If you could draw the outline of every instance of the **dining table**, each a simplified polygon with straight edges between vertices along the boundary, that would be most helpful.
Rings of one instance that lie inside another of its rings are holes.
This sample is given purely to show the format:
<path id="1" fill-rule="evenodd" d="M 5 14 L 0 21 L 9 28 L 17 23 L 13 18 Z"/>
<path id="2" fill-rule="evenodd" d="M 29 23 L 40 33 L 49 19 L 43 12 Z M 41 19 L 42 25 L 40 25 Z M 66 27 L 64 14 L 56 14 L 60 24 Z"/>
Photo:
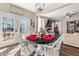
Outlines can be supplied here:
<path id="1" fill-rule="evenodd" d="M 32 43 L 37 45 L 37 47 L 38 45 L 37 50 L 35 54 L 37 56 L 44 56 L 44 47 L 43 46 L 47 44 L 53 43 L 55 40 L 55 38 L 53 36 L 49 35 L 44 35 L 42 38 L 41 36 L 39 37 L 36 35 L 29 35 L 31 36 L 27 36 L 26 39 L 27 40 Z"/>

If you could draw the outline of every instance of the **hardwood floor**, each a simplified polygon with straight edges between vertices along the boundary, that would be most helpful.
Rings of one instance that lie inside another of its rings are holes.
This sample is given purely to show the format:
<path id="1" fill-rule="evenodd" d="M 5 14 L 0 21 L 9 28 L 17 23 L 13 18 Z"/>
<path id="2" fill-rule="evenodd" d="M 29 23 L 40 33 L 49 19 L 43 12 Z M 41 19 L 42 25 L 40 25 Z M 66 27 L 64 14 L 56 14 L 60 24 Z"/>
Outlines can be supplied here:
<path id="1" fill-rule="evenodd" d="M 59 54 L 60 56 L 79 56 L 79 48 L 76 48 L 68 45 L 63 44 L 61 45 L 60 53 Z M 15 53 L 15 50 L 18 48 L 18 44 L 16 45 L 9 46 L 4 48 L 0 48 L 0 56 L 8 56 L 8 55 L 10 56 L 13 55 L 11 53 Z M 16 53 L 14 56 L 20 56 L 20 49 Z M 10 53 L 10 54 L 9 53 Z M 32 56 L 32 55 L 31 56 Z"/>
<path id="2" fill-rule="evenodd" d="M 61 45 L 60 54 L 58 55 L 63 56 L 79 56 L 79 48 L 74 47 L 67 45 L 63 44 Z"/>
<path id="3" fill-rule="evenodd" d="M 1 48 L 0 49 L 0 56 L 9 56 L 13 54 L 15 55 L 18 56 L 20 55 L 20 48 L 17 52 L 15 51 L 18 49 L 19 45 L 17 44 L 14 45 L 9 46 Z M 15 54 L 14 54 L 15 52 L 17 53 Z"/>

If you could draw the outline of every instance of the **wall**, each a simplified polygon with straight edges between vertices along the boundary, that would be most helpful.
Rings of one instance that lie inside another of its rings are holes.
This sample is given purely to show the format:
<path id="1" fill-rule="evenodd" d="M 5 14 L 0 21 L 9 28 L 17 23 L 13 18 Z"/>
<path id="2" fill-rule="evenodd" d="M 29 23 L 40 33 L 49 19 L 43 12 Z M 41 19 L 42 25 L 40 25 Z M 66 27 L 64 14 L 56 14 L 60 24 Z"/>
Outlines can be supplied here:
<path id="1" fill-rule="evenodd" d="M 7 12 L 7 13 L 12 13 L 13 14 L 12 12 L 10 12 L 10 7 L 11 5 L 14 5 L 10 3 L 0 3 L 0 11 Z M 22 16 L 24 16 L 30 19 L 32 19 L 34 23 L 35 22 L 35 13 L 32 12 L 24 9 L 18 6 L 17 7 L 18 7 L 24 10 L 24 14 Z M 19 15 L 19 14 L 16 14 L 16 15 Z M 35 30 L 36 27 L 33 30 Z M 16 6 L 15 4 L 14 6 Z M 20 15 L 21 16 L 21 15 Z"/>
<path id="2" fill-rule="evenodd" d="M 14 4 L 10 4 L 10 3 L 0 3 L 0 15 L 2 15 L 2 14 L 6 14 L 7 16 L 12 16 L 13 15 L 13 18 L 15 18 L 15 20 L 14 21 L 17 22 L 15 25 L 16 28 L 18 28 L 18 26 L 16 27 L 17 24 L 19 23 L 17 21 L 18 19 L 17 18 L 19 18 L 20 21 L 22 17 L 23 16 L 29 19 L 32 19 L 33 22 L 35 22 L 36 19 L 35 19 L 35 13 L 32 12 L 24 9 L 23 9 L 24 10 L 24 14 L 23 15 L 15 14 L 15 13 L 13 13 L 10 11 L 10 6 Z M 7 41 L 0 41 L 0 47 L 3 47 L 8 45 L 11 45 L 11 44 L 16 44 L 18 40 L 17 40 L 17 37 L 13 37 L 13 39 L 11 38 L 11 40 L 7 40 Z M 2 22 L 1 22 L 2 20 L 0 19 L 0 38 L 2 40 L 2 38 L 5 39 L 1 36 L 2 34 L 3 33 L 1 29 L 2 28 L 2 24 L 1 24 Z M 34 29 L 32 29 L 32 31 L 35 31 L 35 28 Z M 0 16 L 0 18 L 3 18 Z M 22 9 L 21 7 L 19 7 L 20 8 Z M 15 7 L 16 5 L 14 5 Z M 32 26 L 30 28 L 32 28 Z M 12 14 L 10 15 L 10 14 Z M 18 6 L 17 6 L 18 7 Z M 28 26 L 29 27 L 29 26 Z M 16 33 L 17 34 L 17 33 Z M 16 35 L 15 35 L 16 36 Z"/>
<path id="3" fill-rule="evenodd" d="M 75 16 L 72 16 L 74 17 L 62 19 L 61 24 L 62 33 L 67 33 L 67 21 L 78 20 L 79 20 L 79 16 L 78 18 L 79 15 Z"/>

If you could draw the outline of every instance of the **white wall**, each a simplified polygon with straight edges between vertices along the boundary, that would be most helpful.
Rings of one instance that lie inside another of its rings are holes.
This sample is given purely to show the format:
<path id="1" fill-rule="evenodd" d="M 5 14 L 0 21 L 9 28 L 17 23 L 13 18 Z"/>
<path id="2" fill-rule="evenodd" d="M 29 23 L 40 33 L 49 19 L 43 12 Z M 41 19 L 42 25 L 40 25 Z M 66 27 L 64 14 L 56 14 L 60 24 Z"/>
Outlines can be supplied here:
<path id="1" fill-rule="evenodd" d="M 10 16 L 9 17 L 11 16 L 15 18 L 14 20 L 16 23 L 15 23 L 15 26 L 18 29 L 17 23 L 18 24 L 18 21 L 17 20 L 19 20 L 18 18 L 20 18 L 20 17 L 25 17 L 29 19 L 32 19 L 34 23 L 35 22 L 35 13 L 28 11 L 28 10 L 23 9 L 24 10 L 24 14 L 23 15 L 15 14 L 15 13 L 13 13 L 10 10 L 11 5 L 14 5 L 9 3 L 0 3 L 0 15 Z M 14 44 L 17 43 L 18 41 L 16 37 L 14 40 L 13 39 L 11 40 L 6 42 L 6 41 L 4 42 L 4 41 L 0 41 L 0 47 L 3 47 L 3 46 L 10 45 L 10 44 Z M 1 16 L 0 16 L 0 38 L 1 40 L 4 38 L 2 37 L 2 20 L 1 20 Z M 35 30 L 35 28 L 33 30 Z M 15 5 L 16 6 L 16 5 Z M 18 6 L 17 6 L 18 7 Z M 20 19 L 21 20 L 21 19 Z M 27 19 L 26 20 L 27 20 Z M 28 26 L 29 27 L 29 26 Z"/>
<path id="2" fill-rule="evenodd" d="M 62 33 L 67 33 L 67 21 L 79 20 L 79 17 L 77 16 L 72 16 L 74 17 L 62 19 L 61 23 L 61 27 Z"/>
<path id="3" fill-rule="evenodd" d="M 34 23 L 36 19 L 36 17 L 35 13 L 31 12 L 32 11 L 27 10 L 15 5 L 14 6 L 18 7 L 22 9 L 23 9 L 24 13 L 23 15 L 15 14 L 17 13 L 12 13 L 10 10 L 11 5 L 14 5 L 10 3 L 0 3 L 0 11 L 13 14 L 21 16 L 24 16 L 28 18 L 33 20 Z M 36 25 L 34 29 L 33 27 L 33 31 L 35 31 Z M 35 24 L 36 24 L 36 23 L 35 22 Z"/>

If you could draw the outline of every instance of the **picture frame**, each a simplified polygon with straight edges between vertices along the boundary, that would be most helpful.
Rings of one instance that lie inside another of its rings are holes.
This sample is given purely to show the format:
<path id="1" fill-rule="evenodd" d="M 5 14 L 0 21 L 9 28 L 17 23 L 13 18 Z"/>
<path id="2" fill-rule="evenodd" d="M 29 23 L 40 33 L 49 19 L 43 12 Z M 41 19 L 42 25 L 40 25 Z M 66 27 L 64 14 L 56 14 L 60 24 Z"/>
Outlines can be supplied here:
<path id="1" fill-rule="evenodd" d="M 76 20 L 72 21 L 67 21 L 67 33 L 72 33 L 76 32 L 76 28 L 77 28 L 76 24 Z"/>
<path id="2" fill-rule="evenodd" d="M 24 10 L 21 8 L 14 5 L 11 5 L 10 8 L 10 12 L 17 14 L 23 15 L 24 14 Z"/>
<path id="3" fill-rule="evenodd" d="M 34 29 L 35 28 L 35 24 L 31 18 L 30 22 L 32 23 L 30 23 L 32 28 Z"/>

